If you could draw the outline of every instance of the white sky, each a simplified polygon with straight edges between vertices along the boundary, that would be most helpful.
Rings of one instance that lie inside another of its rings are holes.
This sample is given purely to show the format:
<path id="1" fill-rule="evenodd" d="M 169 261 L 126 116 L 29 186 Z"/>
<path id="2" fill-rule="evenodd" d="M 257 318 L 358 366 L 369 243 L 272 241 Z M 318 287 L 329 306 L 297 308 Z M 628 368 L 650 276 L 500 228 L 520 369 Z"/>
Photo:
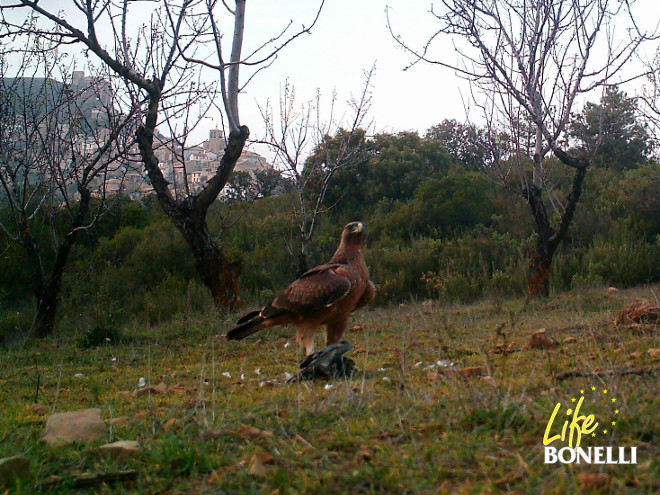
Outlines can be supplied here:
<path id="1" fill-rule="evenodd" d="M 450 71 L 426 64 L 419 64 L 407 71 L 403 71 L 413 58 L 397 46 L 386 26 L 385 2 L 381 0 L 327 0 L 320 18 L 310 35 L 297 40 L 283 51 L 273 66 L 251 83 L 241 101 L 242 122 L 249 125 L 260 120 L 259 115 L 253 116 L 254 99 L 262 103 L 269 97 L 276 102 L 281 84 L 287 77 L 296 88 L 300 100 L 313 97 L 317 87 L 328 105 L 334 88 L 341 103 L 347 100 L 351 93 L 359 95 L 363 86 L 365 72 L 376 62 L 376 72 L 372 81 L 373 99 L 371 114 L 377 131 L 424 130 L 446 118 L 465 119 L 464 111 L 459 90 L 459 82 Z M 273 30 L 290 16 L 299 22 L 311 19 L 318 3 L 313 1 L 287 0 L 279 1 L 257 0 L 248 4 L 246 15 L 246 42 L 263 28 Z M 433 20 L 427 13 L 430 5 L 426 0 L 389 0 L 391 18 L 396 27 L 412 42 L 421 42 L 425 37 L 418 35 L 432 32 Z"/>
<path id="2" fill-rule="evenodd" d="M 390 5 L 390 17 L 395 29 L 411 46 L 420 47 L 438 25 L 430 12 L 431 0 L 327 0 L 321 16 L 311 35 L 304 35 L 285 48 L 271 67 L 257 75 L 240 97 L 239 103 L 241 123 L 251 128 L 251 138 L 262 138 L 264 128 L 256 103 L 264 104 L 269 98 L 276 107 L 281 88 L 287 78 L 295 86 L 298 102 L 313 98 L 317 88 L 322 92 L 324 104 L 328 105 L 334 89 L 338 94 L 338 103 L 344 104 L 352 92 L 357 96 L 362 89 L 365 71 L 376 61 L 376 73 L 372 81 L 373 99 L 369 120 L 373 120 L 375 132 L 417 130 L 421 132 L 447 118 L 464 121 L 466 116 L 464 103 L 469 104 L 469 89 L 451 70 L 421 62 L 407 71 L 402 70 L 413 60 L 411 56 L 399 48 L 387 29 L 385 7 Z M 244 54 L 278 33 L 292 19 L 294 27 L 311 23 L 319 4 L 318 0 L 247 0 Z M 650 27 L 660 21 L 660 4 L 655 0 L 638 0 L 639 19 Z M 448 40 L 436 42 L 434 56 L 446 60 L 454 51 Z M 71 5 L 70 0 L 42 0 L 41 5 L 66 9 Z M 202 141 L 213 124 L 213 119 L 208 119 L 193 139 Z M 130 7 L 137 13 L 142 8 L 149 9 L 147 2 L 133 2 Z M 135 23 L 145 22 L 147 18 L 135 15 Z M 0 0 L 3 4 L 12 0 Z M 471 115 L 477 121 L 479 115 Z"/>

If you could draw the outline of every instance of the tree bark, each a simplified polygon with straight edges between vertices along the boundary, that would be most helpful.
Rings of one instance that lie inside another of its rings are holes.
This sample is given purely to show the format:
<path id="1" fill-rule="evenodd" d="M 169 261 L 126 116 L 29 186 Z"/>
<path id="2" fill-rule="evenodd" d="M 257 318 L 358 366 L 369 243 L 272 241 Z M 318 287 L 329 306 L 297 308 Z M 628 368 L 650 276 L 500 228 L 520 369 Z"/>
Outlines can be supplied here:
<path id="1" fill-rule="evenodd" d="M 550 240 L 554 232 L 551 227 L 547 212 L 542 197 L 542 189 L 534 185 L 530 185 L 526 191 L 526 195 L 534 220 L 534 224 L 536 235 L 536 242 L 534 254 L 528 265 L 528 295 L 532 298 L 549 296 L 550 268 L 555 249 Z"/>
<path id="2" fill-rule="evenodd" d="M 302 275 L 306 272 L 307 272 L 309 268 L 308 267 L 307 256 L 304 250 L 301 250 L 298 257 L 297 277 L 303 276 Z"/>
<path id="3" fill-rule="evenodd" d="M 150 93 L 150 102 L 144 125 L 138 129 L 137 140 L 143 162 L 152 185 L 159 201 L 166 214 L 180 232 L 191 249 L 197 272 L 205 286 L 210 290 L 215 306 L 219 309 L 232 309 L 240 305 L 238 282 L 242 267 L 241 261 L 229 261 L 207 230 L 206 216 L 209 208 L 227 182 L 241 154 L 249 134 L 249 129 L 242 125 L 237 132 L 231 132 L 222 158 L 215 174 L 197 195 L 191 195 L 181 201 L 176 201 L 158 165 L 158 160 L 154 153 L 153 141 L 157 120 L 158 107 L 160 99 L 160 91 L 156 86 Z"/>
<path id="4" fill-rule="evenodd" d="M 33 327 L 35 337 L 42 338 L 52 335 L 54 332 L 62 280 L 69 256 L 80 228 L 83 226 L 90 209 L 91 194 L 85 189 L 79 189 L 81 198 L 70 230 L 57 250 L 54 263 L 47 280 L 41 262 L 41 258 L 38 252 L 28 249 L 32 258 L 39 257 L 38 268 L 35 266 L 35 294 L 37 298 L 37 311 Z"/>
<path id="5" fill-rule="evenodd" d="M 564 152 L 560 150 L 555 150 L 555 154 L 563 163 L 576 169 L 571 190 L 568 196 L 566 205 L 557 228 L 552 228 L 542 196 L 542 189 L 534 185 L 529 186 L 522 192 L 529 204 L 534 220 L 534 226 L 537 238 L 536 239 L 535 251 L 528 265 L 528 295 L 533 298 L 548 297 L 550 290 L 550 271 L 553 258 L 558 245 L 564 238 L 573 219 L 582 192 L 582 188 L 589 163 L 583 159 L 577 159 L 570 157 Z M 534 160 L 540 160 L 539 156 L 535 155 Z"/>

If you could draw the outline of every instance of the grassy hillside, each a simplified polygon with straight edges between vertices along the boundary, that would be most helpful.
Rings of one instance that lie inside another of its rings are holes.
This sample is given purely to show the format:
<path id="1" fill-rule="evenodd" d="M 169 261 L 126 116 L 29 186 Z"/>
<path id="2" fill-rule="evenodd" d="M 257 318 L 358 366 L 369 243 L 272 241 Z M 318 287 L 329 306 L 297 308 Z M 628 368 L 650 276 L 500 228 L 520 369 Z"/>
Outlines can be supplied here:
<path id="1" fill-rule="evenodd" d="M 448 305 L 435 301 L 362 311 L 352 317 L 356 328 L 347 335 L 360 371 L 350 379 L 326 383 L 285 384 L 285 373 L 294 373 L 301 356 L 290 330 L 282 329 L 256 335 L 245 341 L 228 343 L 219 336 L 231 322 L 212 315 L 176 318 L 159 326 L 135 328 L 118 343 L 114 334 L 70 336 L 32 343 L 0 353 L 0 457 L 21 454 L 31 459 L 33 478 L 19 487 L 22 493 L 68 492 L 81 475 L 137 470 L 137 479 L 129 483 L 88 487 L 89 492 L 152 493 L 492 493 L 512 491 L 518 493 L 656 493 L 660 490 L 658 352 L 658 325 L 615 326 L 612 321 L 628 301 L 645 298 L 657 304 L 660 285 L 606 294 L 604 289 L 568 292 L 543 301 L 493 300 L 472 305 Z M 544 466 L 542 434 L 557 401 L 563 406 L 585 389 L 583 412 L 592 413 L 604 424 L 614 412 L 600 389 L 617 399 L 617 424 L 595 438 L 583 438 L 583 445 L 638 446 L 637 466 Z M 49 413 L 89 407 L 101 407 L 104 419 L 122 418 L 110 428 L 108 440 L 138 440 L 144 449 L 140 458 L 122 462 L 101 459 L 93 455 L 94 446 L 75 445 L 53 450 L 38 441 Z M 561 345 L 548 350 L 522 350 L 532 333 L 542 328 Z M 134 396 L 140 376 L 153 386 L 164 381 L 167 391 Z M 587 376 L 565 375 L 572 370 Z"/>

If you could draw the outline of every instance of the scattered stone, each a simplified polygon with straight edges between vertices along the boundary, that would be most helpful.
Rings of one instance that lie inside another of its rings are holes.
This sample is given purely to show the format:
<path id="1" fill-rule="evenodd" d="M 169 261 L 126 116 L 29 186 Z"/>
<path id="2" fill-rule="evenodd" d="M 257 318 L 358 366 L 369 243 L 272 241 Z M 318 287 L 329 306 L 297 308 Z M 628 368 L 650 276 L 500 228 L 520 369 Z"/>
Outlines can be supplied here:
<path id="1" fill-rule="evenodd" d="M 546 329 L 542 329 L 531 335 L 530 342 L 524 345 L 522 348 L 523 351 L 527 350 L 536 349 L 549 349 L 558 346 L 558 342 L 554 339 L 548 335 Z"/>
<path id="2" fill-rule="evenodd" d="M 29 459 L 21 456 L 14 456 L 11 457 L 0 459 L 0 485 L 9 485 L 14 479 L 26 479 L 31 476 Z"/>
<path id="3" fill-rule="evenodd" d="M 107 433 L 106 426 L 101 417 L 101 410 L 96 408 L 53 414 L 48 419 L 41 440 L 52 446 L 67 444 L 76 441 L 92 442 L 104 438 Z"/>
<path id="4" fill-rule="evenodd" d="M 180 423 L 177 418 L 170 418 L 167 422 L 163 424 L 163 430 L 168 431 L 179 427 Z"/>
<path id="5" fill-rule="evenodd" d="M 141 447 L 137 441 L 119 441 L 103 445 L 96 450 L 98 454 L 104 457 L 108 457 L 119 460 L 122 460 L 135 457 L 141 453 Z"/>

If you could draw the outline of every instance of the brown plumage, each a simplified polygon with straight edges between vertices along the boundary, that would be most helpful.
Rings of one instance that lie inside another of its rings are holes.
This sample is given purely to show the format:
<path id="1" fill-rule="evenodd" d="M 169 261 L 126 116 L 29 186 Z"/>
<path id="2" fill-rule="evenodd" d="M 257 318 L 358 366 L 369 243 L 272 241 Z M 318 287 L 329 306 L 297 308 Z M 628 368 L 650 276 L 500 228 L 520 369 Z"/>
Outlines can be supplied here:
<path id="1" fill-rule="evenodd" d="M 338 249 L 328 263 L 314 268 L 306 272 L 273 301 L 262 309 L 248 313 L 237 321 L 237 326 L 227 333 L 228 340 L 240 340 L 264 328 L 280 325 L 292 324 L 296 326 L 298 342 L 304 347 L 307 355 L 314 353 L 314 335 L 319 326 L 326 325 L 326 345 L 341 341 L 347 327 L 350 313 L 370 303 L 375 297 L 375 286 L 369 279 L 369 273 L 364 261 L 363 252 L 366 233 L 364 224 L 360 222 L 352 222 L 345 226 Z"/>

